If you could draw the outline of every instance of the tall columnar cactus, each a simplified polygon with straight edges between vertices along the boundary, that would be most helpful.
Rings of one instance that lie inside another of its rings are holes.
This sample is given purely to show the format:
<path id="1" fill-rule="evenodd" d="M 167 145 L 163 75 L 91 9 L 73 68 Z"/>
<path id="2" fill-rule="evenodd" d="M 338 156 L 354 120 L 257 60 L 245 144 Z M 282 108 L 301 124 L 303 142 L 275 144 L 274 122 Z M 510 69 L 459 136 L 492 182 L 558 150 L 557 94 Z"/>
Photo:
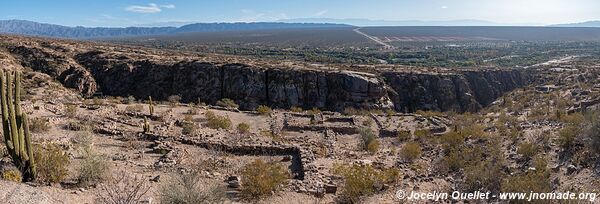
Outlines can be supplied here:
<path id="1" fill-rule="evenodd" d="M 150 125 L 146 117 L 144 117 L 143 124 L 143 133 L 149 133 L 150 129 Z"/>
<path id="2" fill-rule="evenodd" d="M 154 112 L 154 108 L 152 98 L 153 97 L 149 96 L 149 114 L 152 116 Z"/>
<path id="3" fill-rule="evenodd" d="M 14 72 L 14 81 L 11 72 L 0 71 L 0 80 L 1 84 L 0 89 L 2 110 L 2 123 L 5 141 L 8 151 L 13 160 L 13 162 L 22 173 L 25 180 L 33 180 L 36 174 L 34 157 L 31 142 L 31 137 L 26 113 L 22 112 L 20 105 L 20 93 L 21 89 L 20 84 L 20 72 Z"/>

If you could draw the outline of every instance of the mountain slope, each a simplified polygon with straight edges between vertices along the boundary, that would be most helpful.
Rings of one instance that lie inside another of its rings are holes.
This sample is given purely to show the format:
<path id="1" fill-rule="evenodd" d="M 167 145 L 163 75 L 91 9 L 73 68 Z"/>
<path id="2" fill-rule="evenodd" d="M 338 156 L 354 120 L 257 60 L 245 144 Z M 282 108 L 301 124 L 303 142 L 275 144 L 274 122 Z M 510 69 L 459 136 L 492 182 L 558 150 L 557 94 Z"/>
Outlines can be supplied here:
<path id="1" fill-rule="evenodd" d="M 600 27 L 600 21 L 587 21 L 585 22 L 576 23 L 564 24 L 560 24 L 550 25 L 548 26 L 555 27 Z"/>
<path id="2" fill-rule="evenodd" d="M 200 23 L 190 24 L 179 27 L 134 27 L 118 28 L 96 27 L 92 28 L 88 27 L 72 27 L 50 24 L 21 20 L 0 20 L 0 33 L 4 33 L 28 35 L 65 38 L 75 38 L 80 39 L 89 38 L 114 37 L 152 35 L 171 34 L 175 33 L 196 32 L 236 31 L 249 30 L 281 29 L 304 28 L 318 28 L 341 27 L 349 27 L 348 25 L 311 23 L 264 23 L 260 22 L 256 23 Z"/>

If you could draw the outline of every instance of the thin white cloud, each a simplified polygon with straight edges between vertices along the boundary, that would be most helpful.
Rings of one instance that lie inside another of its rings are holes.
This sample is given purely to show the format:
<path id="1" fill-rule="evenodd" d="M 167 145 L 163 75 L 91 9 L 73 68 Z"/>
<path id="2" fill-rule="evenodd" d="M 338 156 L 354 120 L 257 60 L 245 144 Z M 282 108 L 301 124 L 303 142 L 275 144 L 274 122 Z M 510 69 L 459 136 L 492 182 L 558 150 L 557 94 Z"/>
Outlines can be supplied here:
<path id="1" fill-rule="evenodd" d="M 173 9 L 177 7 L 176 6 L 172 4 L 167 4 L 163 5 L 160 5 L 160 7 L 169 9 Z"/>
<path id="2" fill-rule="evenodd" d="M 138 5 L 134 5 L 130 6 L 125 9 L 127 11 L 138 13 L 157 13 L 162 11 L 161 7 L 162 8 L 171 9 L 175 8 L 175 5 L 171 4 L 160 5 L 160 6 L 154 3 L 150 3 L 146 6 Z"/>
<path id="3" fill-rule="evenodd" d="M 443 9 L 447 9 L 449 7 L 445 6 L 440 7 Z"/>
<path id="4" fill-rule="evenodd" d="M 329 12 L 328 10 L 323 10 L 321 11 L 320 11 L 314 14 L 314 16 L 318 16 L 316 17 L 322 16 Z"/>

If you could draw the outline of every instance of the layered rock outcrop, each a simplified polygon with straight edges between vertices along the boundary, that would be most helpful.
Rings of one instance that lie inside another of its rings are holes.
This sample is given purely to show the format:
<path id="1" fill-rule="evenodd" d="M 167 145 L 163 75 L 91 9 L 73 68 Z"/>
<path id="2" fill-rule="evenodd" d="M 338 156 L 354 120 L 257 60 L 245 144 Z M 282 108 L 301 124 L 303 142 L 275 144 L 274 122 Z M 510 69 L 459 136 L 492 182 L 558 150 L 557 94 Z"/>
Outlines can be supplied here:
<path id="1" fill-rule="evenodd" d="M 418 110 L 453 111 L 475 111 L 489 104 L 506 92 L 529 83 L 529 75 L 526 71 L 513 69 L 495 70 L 455 70 L 440 72 L 421 72 L 417 73 L 390 71 L 385 71 L 375 74 L 346 71 L 327 71 L 323 70 L 282 68 L 250 65 L 238 63 L 222 64 L 198 61 L 194 58 L 158 57 L 142 50 L 136 53 L 128 53 L 99 48 L 80 50 L 63 48 L 59 46 L 34 46 L 14 45 L 7 49 L 21 65 L 54 77 L 67 87 L 76 89 L 87 97 L 99 92 L 108 95 L 142 98 L 150 96 L 160 100 L 165 100 L 172 95 L 179 95 L 184 102 L 205 102 L 213 104 L 224 98 L 233 99 L 243 109 L 253 109 L 262 104 L 277 108 L 288 108 L 295 106 L 309 109 L 315 107 L 328 110 L 341 111 L 348 107 L 363 108 L 391 108 L 403 112 L 412 112 Z"/>
<path id="2" fill-rule="evenodd" d="M 280 108 L 288 108 L 293 106 L 304 107 L 314 107 L 331 110 L 342 110 L 346 107 L 383 108 L 392 108 L 393 106 L 388 97 L 385 83 L 373 75 L 346 71 L 330 72 L 315 70 L 268 68 L 255 67 L 242 64 L 226 64 L 222 65 L 210 63 L 193 61 L 184 61 L 173 64 L 123 59 L 108 59 L 100 52 L 89 52 L 74 56 L 76 60 L 90 71 L 97 82 L 99 88 L 104 94 L 124 96 L 131 95 L 141 99 L 150 96 L 159 99 L 165 99 L 171 95 L 180 95 L 183 101 L 194 102 L 200 101 L 214 103 L 223 98 L 229 98 L 235 101 L 244 109 L 253 109 L 261 105 L 267 105 Z"/>
<path id="3" fill-rule="evenodd" d="M 423 110 L 471 112 L 476 111 L 485 106 L 487 106 L 503 94 L 516 88 L 526 86 L 529 82 L 529 74 L 524 70 L 509 69 L 511 70 L 479 70 L 457 71 L 450 73 L 419 73 L 397 72 L 386 72 L 382 74 L 387 84 L 391 85 L 390 97 L 394 104 L 397 111 L 406 112 L 412 112 L 418 110 Z"/>

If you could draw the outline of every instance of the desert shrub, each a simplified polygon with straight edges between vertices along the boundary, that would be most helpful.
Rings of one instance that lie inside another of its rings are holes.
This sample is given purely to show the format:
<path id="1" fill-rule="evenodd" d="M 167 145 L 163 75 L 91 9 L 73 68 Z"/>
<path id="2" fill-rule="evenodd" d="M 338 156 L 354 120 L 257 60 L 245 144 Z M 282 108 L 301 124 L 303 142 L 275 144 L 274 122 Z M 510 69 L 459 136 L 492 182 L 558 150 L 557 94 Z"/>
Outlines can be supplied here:
<path id="1" fill-rule="evenodd" d="M 178 104 L 181 100 L 181 96 L 177 95 L 172 95 L 167 98 L 167 99 L 169 103 L 173 106 Z"/>
<path id="2" fill-rule="evenodd" d="M 6 170 L 2 172 L 1 173 L 2 179 L 7 181 L 20 182 L 22 181 L 22 177 L 21 172 L 16 169 L 9 169 L 11 170 Z"/>
<path id="3" fill-rule="evenodd" d="M 561 122 L 569 124 L 580 124 L 584 122 L 585 118 L 585 117 L 583 114 L 579 113 L 572 113 L 574 114 L 563 115 L 560 119 Z"/>
<path id="4" fill-rule="evenodd" d="M 126 103 L 128 104 L 132 104 L 136 102 L 136 100 L 134 96 L 129 95 L 127 98 Z"/>
<path id="5" fill-rule="evenodd" d="M 321 110 L 316 107 L 314 107 L 310 110 L 308 110 L 308 114 L 311 114 L 312 115 L 321 113 Z"/>
<path id="6" fill-rule="evenodd" d="M 29 119 L 29 127 L 31 132 L 38 133 L 46 132 L 50 130 L 51 128 L 50 124 L 48 120 L 49 119 L 41 118 L 33 118 Z"/>
<path id="7" fill-rule="evenodd" d="M 219 116 L 215 114 L 215 113 L 211 111 L 207 111 L 205 114 L 207 119 L 207 127 L 214 129 L 229 129 L 232 123 L 228 116 Z"/>
<path id="8" fill-rule="evenodd" d="M 190 204 L 213 203 L 222 203 L 226 197 L 225 191 L 226 189 L 213 182 L 208 183 L 202 179 L 201 174 L 196 171 L 189 173 L 179 173 L 161 185 L 159 189 L 159 195 L 160 203 L 165 204 Z"/>
<path id="9" fill-rule="evenodd" d="M 453 131 L 452 131 L 443 135 L 439 138 L 440 142 L 446 150 L 457 148 L 458 146 L 463 144 L 465 139 L 465 137 L 462 133 Z"/>
<path id="10" fill-rule="evenodd" d="M 35 163 L 37 171 L 37 176 L 36 180 L 41 183 L 55 183 L 62 182 L 69 172 L 67 168 L 70 162 L 69 156 L 63 151 L 61 147 L 55 144 L 48 144 L 41 146 L 35 146 Z"/>
<path id="11" fill-rule="evenodd" d="M 91 148 L 93 142 L 92 133 L 89 131 L 80 131 L 75 134 L 75 136 L 70 140 L 81 149 L 85 151 L 89 148 Z"/>
<path id="12" fill-rule="evenodd" d="M 126 172 L 121 172 L 117 174 L 117 176 L 110 178 L 106 183 L 99 185 L 99 190 L 96 194 L 98 203 L 109 204 L 139 204 L 143 202 L 143 198 L 150 189 L 150 185 L 148 185 L 146 178 L 141 177 L 141 178 L 129 176 L 131 175 Z"/>
<path id="13" fill-rule="evenodd" d="M 403 159 L 406 161 L 412 162 L 413 161 L 421 156 L 422 151 L 420 146 L 419 143 L 413 142 L 409 142 L 404 145 L 400 151 L 402 159 Z"/>
<path id="14" fill-rule="evenodd" d="M 77 113 L 77 105 L 73 104 L 66 104 L 65 106 L 65 110 L 63 111 L 65 111 L 64 115 L 68 117 L 75 117 Z"/>
<path id="15" fill-rule="evenodd" d="M 243 197 L 248 198 L 259 198 L 268 195 L 273 191 L 279 190 L 280 185 L 284 183 L 289 177 L 289 173 L 288 172 L 283 165 L 275 163 L 267 162 L 260 160 L 255 160 L 242 168 L 241 173 L 241 181 L 243 185 L 240 191 Z"/>
<path id="16" fill-rule="evenodd" d="M 363 146 L 363 148 L 369 152 L 370 153 L 375 153 L 378 151 L 380 142 L 377 139 L 377 137 L 371 129 L 367 128 L 360 128 L 359 130 L 359 134 L 360 134 Z"/>
<path id="17" fill-rule="evenodd" d="M 304 111 L 303 110 L 301 107 L 293 106 L 290 108 L 290 111 L 299 113 Z"/>
<path id="18" fill-rule="evenodd" d="M 73 131 L 78 131 L 89 130 L 91 129 L 91 125 L 88 122 L 84 121 L 79 120 L 75 121 L 72 121 L 68 123 L 64 126 L 65 129 Z"/>
<path id="19" fill-rule="evenodd" d="M 362 125 L 366 127 L 368 127 L 372 126 L 372 125 L 374 122 L 372 118 L 368 117 L 369 118 L 364 118 L 366 119 L 362 121 Z"/>
<path id="20" fill-rule="evenodd" d="M 219 106 L 229 108 L 235 108 L 235 109 L 239 108 L 239 105 L 235 103 L 236 102 L 228 98 L 224 98 L 218 101 L 217 101 L 216 105 Z"/>
<path id="21" fill-rule="evenodd" d="M 239 133 L 246 134 L 250 132 L 250 126 L 248 124 L 244 123 L 241 123 L 237 125 L 237 128 L 236 128 Z"/>
<path id="22" fill-rule="evenodd" d="M 583 131 L 583 138 L 590 141 L 587 145 L 589 149 L 593 152 L 597 154 L 600 154 L 600 115 L 599 117 L 600 112 L 591 112 L 593 113 L 589 113 L 586 117 L 586 124 L 587 124 L 584 130 Z"/>
<path id="23" fill-rule="evenodd" d="M 182 123 L 182 134 L 186 135 L 190 135 L 195 133 L 197 131 L 198 127 L 195 122 L 187 122 L 187 121 Z"/>
<path id="24" fill-rule="evenodd" d="M 521 155 L 526 161 L 528 161 L 537 153 L 538 149 L 537 145 L 532 143 L 527 142 L 525 143 L 520 144 L 517 150 L 517 153 Z"/>
<path id="25" fill-rule="evenodd" d="M 348 116 L 357 115 L 368 115 L 368 111 L 363 109 L 357 109 L 353 107 L 346 107 L 343 111 L 342 113 L 345 115 L 350 115 Z"/>
<path id="26" fill-rule="evenodd" d="M 580 131 L 580 127 L 573 125 L 568 125 L 560 130 L 558 134 L 558 138 L 557 141 L 558 145 L 562 147 L 564 150 L 568 150 L 572 148 L 575 142 L 575 140 Z"/>
<path id="27" fill-rule="evenodd" d="M 144 108 L 143 107 L 141 104 L 136 104 L 134 105 L 128 105 L 125 109 L 126 111 L 133 112 L 142 112 Z"/>
<path id="28" fill-rule="evenodd" d="M 447 153 L 446 154 L 442 159 L 443 162 L 449 171 L 457 171 L 464 166 L 464 162 L 460 156 L 460 151 L 452 149 Z"/>
<path id="29" fill-rule="evenodd" d="M 339 199 L 343 203 L 358 203 L 361 197 L 371 195 L 377 191 L 377 186 L 383 186 L 383 184 L 391 184 L 397 182 L 400 176 L 399 170 L 395 169 L 376 170 L 371 165 L 347 165 L 335 164 L 332 173 L 341 176 L 344 180 L 344 184 L 342 187 L 342 192 Z"/>
<path id="30" fill-rule="evenodd" d="M 501 163 L 491 159 L 480 161 L 473 165 L 468 166 L 464 168 L 464 179 L 462 183 L 463 190 L 470 192 L 480 190 L 495 192 L 499 192 L 501 187 L 502 179 L 504 175 Z"/>
<path id="31" fill-rule="evenodd" d="M 283 136 L 271 130 L 262 130 L 261 129 L 260 134 L 265 137 L 270 138 L 274 141 L 281 141 L 283 138 Z"/>
<path id="32" fill-rule="evenodd" d="M 257 108 L 257 112 L 262 115 L 268 115 L 272 113 L 272 109 L 269 107 L 264 105 L 261 105 Z"/>
<path id="33" fill-rule="evenodd" d="M 188 115 L 196 115 L 198 114 L 198 110 L 196 108 L 192 107 L 193 108 L 189 108 L 185 114 Z"/>
<path id="34" fill-rule="evenodd" d="M 531 192 L 552 192 L 552 186 L 550 176 L 550 172 L 547 166 L 547 160 L 541 157 L 537 157 L 534 161 L 535 169 L 521 174 L 516 174 L 505 179 L 504 180 L 501 185 L 501 190 L 504 192 L 528 193 Z M 510 202 L 523 203 L 531 203 L 524 200 L 515 200 Z M 533 203 L 545 203 L 548 201 L 538 200 L 534 200 Z"/>
<path id="35" fill-rule="evenodd" d="M 100 155 L 96 153 L 91 149 L 87 149 L 84 154 L 77 170 L 77 177 L 78 185 L 84 187 L 95 185 L 105 179 L 107 175 L 109 170 L 109 166 L 106 160 Z"/>
<path id="36" fill-rule="evenodd" d="M 399 142 L 403 142 L 407 141 L 411 139 L 411 135 L 409 131 L 399 131 L 396 136 Z"/>
<path id="37" fill-rule="evenodd" d="M 419 139 L 427 137 L 431 135 L 430 131 L 427 129 L 417 129 L 419 130 L 415 130 L 414 133 L 415 137 Z"/>
<path id="38" fill-rule="evenodd" d="M 92 101 L 92 105 L 99 106 L 104 105 L 104 101 L 102 99 L 98 98 L 93 98 Z"/>

